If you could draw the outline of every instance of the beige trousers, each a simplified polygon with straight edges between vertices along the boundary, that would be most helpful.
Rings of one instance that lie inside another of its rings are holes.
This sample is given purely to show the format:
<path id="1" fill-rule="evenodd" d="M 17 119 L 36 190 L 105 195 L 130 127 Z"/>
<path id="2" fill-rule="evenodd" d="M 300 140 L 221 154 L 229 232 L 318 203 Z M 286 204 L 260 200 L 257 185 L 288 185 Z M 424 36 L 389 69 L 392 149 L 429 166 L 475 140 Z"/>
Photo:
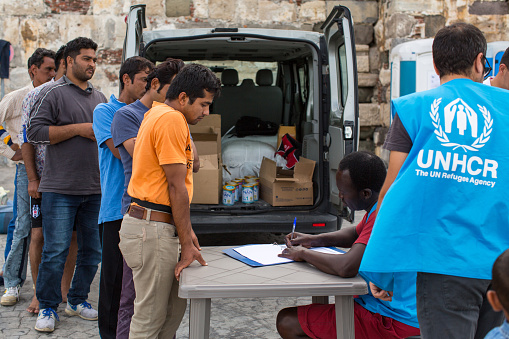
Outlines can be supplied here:
<path id="1" fill-rule="evenodd" d="M 129 339 L 157 339 L 171 339 L 176 332 L 184 315 L 187 304 L 186 299 L 178 298 L 178 282 L 173 274 L 179 255 L 179 240 L 175 233 L 175 226 L 170 224 L 137 219 L 125 214 L 120 231 L 120 240 L 119 247 L 128 266 L 132 269 L 136 295 L 134 303 L 134 314 L 132 318 Z"/>

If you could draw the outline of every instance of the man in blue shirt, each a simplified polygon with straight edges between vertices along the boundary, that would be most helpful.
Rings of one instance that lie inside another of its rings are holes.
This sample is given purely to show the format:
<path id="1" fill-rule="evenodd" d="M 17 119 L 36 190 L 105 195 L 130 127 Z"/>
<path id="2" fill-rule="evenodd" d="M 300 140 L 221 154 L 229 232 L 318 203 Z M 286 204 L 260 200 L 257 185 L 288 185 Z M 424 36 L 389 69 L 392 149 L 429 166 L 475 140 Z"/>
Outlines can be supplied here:
<path id="1" fill-rule="evenodd" d="M 508 218 L 509 203 L 505 197 L 509 188 L 509 181 L 502 176 L 509 170 L 509 158 L 504 151 L 509 143 L 509 115 L 506 108 L 509 101 L 509 91 L 483 85 L 482 80 L 489 71 L 485 70 L 487 43 L 481 31 L 471 24 L 457 23 L 443 28 L 436 34 L 433 44 L 433 62 L 441 84 L 438 88 L 401 97 L 392 101 L 392 108 L 395 115 L 385 147 L 391 150 L 388 174 L 380 195 L 378 216 L 359 270 L 377 286 L 371 290 L 384 295 L 395 289 L 393 271 L 417 274 L 417 314 L 423 338 L 483 338 L 490 329 L 502 323 L 503 315 L 493 312 L 486 297 L 491 281 L 491 268 L 496 258 L 509 247 Z"/>
<path id="2" fill-rule="evenodd" d="M 119 109 L 115 115 L 111 124 L 111 133 L 114 146 L 117 147 L 123 165 L 125 178 L 123 189 L 121 215 L 125 214 L 130 203 L 131 199 L 127 193 L 127 189 L 132 173 L 132 157 L 134 150 L 134 145 L 137 134 L 145 114 L 152 106 L 154 101 L 161 102 L 165 101 L 166 94 L 172 80 L 179 71 L 183 68 L 184 64 L 181 60 L 170 59 L 158 65 L 147 77 L 146 86 L 146 91 L 142 98 L 130 104 Z M 135 293 L 131 269 L 126 264 L 124 260 L 123 267 L 122 292 L 118 313 L 117 338 L 128 338 L 129 334 L 131 318 L 134 312 L 134 303 Z M 117 239 L 117 251 L 118 249 L 118 240 Z M 116 237 L 118 239 L 118 229 Z"/>
<path id="3" fill-rule="evenodd" d="M 98 312 L 99 318 L 99 331 L 103 339 L 116 337 L 117 318 L 122 281 L 123 258 L 118 247 L 119 239 L 119 232 L 123 215 L 121 211 L 121 201 L 124 180 L 122 164 L 118 150 L 113 146 L 111 131 L 111 124 L 118 109 L 137 100 L 143 96 L 148 75 L 152 70 L 153 64 L 145 58 L 139 57 L 133 57 L 126 60 L 121 67 L 119 76 L 121 91 L 118 99 L 111 95 L 109 103 L 99 104 L 95 109 L 93 115 L 93 128 L 98 146 L 100 176 L 102 196 L 98 222 L 102 245 L 102 258 Z"/>

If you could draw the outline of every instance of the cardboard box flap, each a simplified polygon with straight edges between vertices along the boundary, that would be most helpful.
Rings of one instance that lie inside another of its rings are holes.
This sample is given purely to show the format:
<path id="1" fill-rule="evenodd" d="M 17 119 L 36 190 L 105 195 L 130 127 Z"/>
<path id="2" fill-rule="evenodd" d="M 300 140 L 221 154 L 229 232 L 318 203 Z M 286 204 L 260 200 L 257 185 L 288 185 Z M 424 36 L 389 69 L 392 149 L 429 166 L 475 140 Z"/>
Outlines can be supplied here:
<path id="1" fill-rule="evenodd" d="M 221 129 L 221 115 L 217 114 L 211 114 L 207 116 L 206 116 L 199 122 L 195 125 L 193 125 L 189 126 L 192 133 L 195 128 L 206 126 L 210 126 L 214 128 L 218 128 Z"/>
<path id="2" fill-rule="evenodd" d="M 200 170 L 205 169 L 218 169 L 219 167 L 218 161 L 217 154 L 211 154 L 207 155 L 204 155 L 199 157 L 200 165 Z"/>
<path id="3" fill-rule="evenodd" d="M 315 161 L 303 157 L 299 157 L 299 162 L 295 165 L 294 174 L 294 178 L 298 181 L 304 182 L 307 181 L 311 181 L 312 179 L 315 166 Z"/>
<path id="4" fill-rule="evenodd" d="M 262 178 L 272 179 L 276 177 L 277 173 L 277 167 L 275 162 L 265 157 L 264 157 L 261 164 L 259 177 Z"/>
<path id="5" fill-rule="evenodd" d="M 199 156 L 213 154 L 220 154 L 220 142 L 218 142 L 220 131 L 210 126 L 202 126 L 198 127 L 195 127 L 191 133 L 195 144 L 198 151 Z"/>

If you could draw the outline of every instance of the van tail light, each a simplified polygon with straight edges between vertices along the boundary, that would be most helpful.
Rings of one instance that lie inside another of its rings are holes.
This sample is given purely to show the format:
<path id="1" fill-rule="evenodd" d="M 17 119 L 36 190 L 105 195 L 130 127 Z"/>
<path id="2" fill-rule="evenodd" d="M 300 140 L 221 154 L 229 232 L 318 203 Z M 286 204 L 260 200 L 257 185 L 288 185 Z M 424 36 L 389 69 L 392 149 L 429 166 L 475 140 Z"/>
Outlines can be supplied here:
<path id="1" fill-rule="evenodd" d="M 315 227 L 324 227 L 327 225 L 324 223 L 313 223 L 312 226 Z"/>

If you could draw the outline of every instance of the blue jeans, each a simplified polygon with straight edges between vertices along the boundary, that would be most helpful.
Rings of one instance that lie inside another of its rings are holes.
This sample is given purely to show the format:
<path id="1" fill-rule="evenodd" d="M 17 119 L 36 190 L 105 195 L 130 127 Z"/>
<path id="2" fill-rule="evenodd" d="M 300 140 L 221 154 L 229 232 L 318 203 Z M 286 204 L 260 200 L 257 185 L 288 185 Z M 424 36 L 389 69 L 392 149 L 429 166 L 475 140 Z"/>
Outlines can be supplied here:
<path id="1" fill-rule="evenodd" d="M 61 281 L 75 222 L 77 226 L 77 232 L 78 252 L 75 271 L 71 286 L 67 297 L 70 304 L 77 305 L 87 300 L 91 284 L 96 274 L 101 257 L 101 246 L 99 238 L 98 219 L 101 198 L 101 194 L 89 195 L 72 195 L 44 192 L 42 196 L 42 203 L 44 246 L 36 287 L 36 296 L 40 303 L 40 308 L 52 308 L 56 310 L 58 305 L 62 301 L 61 288 Z"/>
<path id="2" fill-rule="evenodd" d="M 16 165 L 16 173 L 14 181 L 14 185 L 15 189 L 14 191 L 13 206 L 13 216 L 8 226 L 8 230 L 5 249 L 4 252 L 4 259 L 7 260 L 8 255 L 10 251 L 13 237 L 13 233 L 15 228 L 15 223 L 17 216 L 17 181 L 18 169 L 18 165 Z"/>
<path id="3" fill-rule="evenodd" d="M 30 198 L 28 192 L 28 180 L 24 164 L 17 164 L 17 216 L 13 235 L 12 246 L 6 261 L 4 269 L 4 284 L 6 288 L 25 284 L 26 276 L 31 229 L 30 210 Z"/>

